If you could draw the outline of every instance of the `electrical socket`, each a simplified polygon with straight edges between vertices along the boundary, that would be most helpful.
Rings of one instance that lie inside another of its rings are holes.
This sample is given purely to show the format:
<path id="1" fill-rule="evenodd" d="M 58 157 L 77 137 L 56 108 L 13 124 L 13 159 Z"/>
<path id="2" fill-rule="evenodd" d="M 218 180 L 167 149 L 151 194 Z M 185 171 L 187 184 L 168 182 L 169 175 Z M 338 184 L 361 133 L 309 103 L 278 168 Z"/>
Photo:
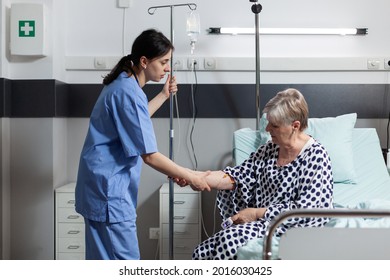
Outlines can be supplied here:
<path id="1" fill-rule="evenodd" d="M 159 239 L 159 235 L 160 229 L 158 228 L 149 228 L 149 239 Z"/>
<path id="2" fill-rule="evenodd" d="M 379 69 L 380 65 L 380 59 L 376 58 L 369 58 L 367 61 L 367 68 L 370 69 L 374 70 L 375 69 Z"/>
<path id="3" fill-rule="evenodd" d="M 175 59 L 173 65 L 173 70 L 175 71 L 184 69 L 183 68 L 183 64 L 182 60 L 178 59 Z"/>
<path id="4" fill-rule="evenodd" d="M 190 70 L 194 70 L 192 69 L 199 70 L 199 59 L 195 58 L 188 58 L 187 63 L 187 68 Z"/>
<path id="5" fill-rule="evenodd" d="M 216 68 L 216 59 L 214 58 L 204 58 L 204 69 L 207 70 L 215 70 Z"/>
<path id="6" fill-rule="evenodd" d="M 390 57 L 386 57 L 388 58 L 384 58 L 384 69 L 389 70 L 390 70 Z"/>
<path id="7" fill-rule="evenodd" d="M 94 60 L 94 65 L 95 69 L 105 69 L 106 67 L 106 59 L 103 57 L 95 57 Z"/>

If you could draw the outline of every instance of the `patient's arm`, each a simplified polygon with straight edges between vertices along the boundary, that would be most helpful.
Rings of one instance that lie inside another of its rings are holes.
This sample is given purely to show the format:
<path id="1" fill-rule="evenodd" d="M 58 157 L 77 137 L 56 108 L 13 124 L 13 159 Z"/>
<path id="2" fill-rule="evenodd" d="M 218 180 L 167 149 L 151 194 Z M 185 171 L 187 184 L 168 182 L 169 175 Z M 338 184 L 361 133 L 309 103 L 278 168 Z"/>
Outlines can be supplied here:
<path id="1" fill-rule="evenodd" d="M 219 190 L 231 190 L 235 188 L 235 182 L 233 178 L 224 172 L 220 170 L 218 171 L 209 171 L 209 174 L 205 177 L 206 181 L 211 188 Z"/>
<path id="2" fill-rule="evenodd" d="M 205 176 L 206 181 L 209 186 L 214 189 L 221 190 L 231 190 L 235 188 L 235 183 L 234 179 L 227 174 L 222 171 L 218 170 L 220 171 L 191 171 L 197 175 L 201 175 Z M 189 184 L 186 181 L 181 178 L 175 178 L 174 181 L 179 185 L 183 187 Z"/>

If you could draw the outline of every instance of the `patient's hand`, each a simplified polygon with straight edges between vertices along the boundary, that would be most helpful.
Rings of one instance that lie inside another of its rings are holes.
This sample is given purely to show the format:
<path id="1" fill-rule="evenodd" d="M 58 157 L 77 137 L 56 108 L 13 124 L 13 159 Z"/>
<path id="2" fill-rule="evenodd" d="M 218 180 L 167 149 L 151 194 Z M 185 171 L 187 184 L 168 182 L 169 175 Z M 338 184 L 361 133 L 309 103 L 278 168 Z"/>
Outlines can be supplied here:
<path id="1" fill-rule="evenodd" d="M 266 208 L 247 208 L 240 211 L 236 214 L 231 217 L 232 220 L 234 224 L 242 224 L 255 221 L 261 218 L 263 218 L 266 210 Z"/>

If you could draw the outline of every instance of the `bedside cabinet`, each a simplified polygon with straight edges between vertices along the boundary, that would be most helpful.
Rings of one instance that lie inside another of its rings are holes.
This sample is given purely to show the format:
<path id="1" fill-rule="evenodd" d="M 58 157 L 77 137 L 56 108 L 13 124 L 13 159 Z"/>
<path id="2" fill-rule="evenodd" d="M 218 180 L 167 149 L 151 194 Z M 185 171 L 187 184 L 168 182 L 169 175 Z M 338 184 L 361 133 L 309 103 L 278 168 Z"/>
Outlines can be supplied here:
<path id="1" fill-rule="evenodd" d="M 174 225 L 173 242 L 173 247 L 174 259 L 178 259 L 182 260 L 191 259 L 194 248 L 201 242 L 201 192 L 195 192 L 189 187 L 181 187 L 175 184 L 174 185 L 174 210 L 173 221 Z M 160 250 L 160 259 L 164 260 L 169 259 L 169 183 L 167 183 L 162 185 L 159 192 L 160 198 L 160 233 L 159 238 Z"/>
<path id="2" fill-rule="evenodd" d="M 85 233 L 84 218 L 75 211 L 75 183 L 71 183 L 55 189 L 55 256 L 57 260 L 85 259 Z"/>

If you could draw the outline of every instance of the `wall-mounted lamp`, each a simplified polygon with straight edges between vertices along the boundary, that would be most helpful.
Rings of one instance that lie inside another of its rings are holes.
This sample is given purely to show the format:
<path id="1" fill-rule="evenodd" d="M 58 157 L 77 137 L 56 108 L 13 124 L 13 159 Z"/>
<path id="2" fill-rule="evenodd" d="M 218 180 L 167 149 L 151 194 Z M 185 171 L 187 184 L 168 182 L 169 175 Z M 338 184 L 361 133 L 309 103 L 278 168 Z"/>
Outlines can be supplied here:
<path id="1" fill-rule="evenodd" d="M 368 28 L 260 28 L 259 33 L 265 35 L 368 35 Z M 209 34 L 214 34 L 219 35 L 223 34 L 238 35 L 251 35 L 255 34 L 255 28 L 235 28 L 215 27 L 211 27 L 207 30 Z"/>

